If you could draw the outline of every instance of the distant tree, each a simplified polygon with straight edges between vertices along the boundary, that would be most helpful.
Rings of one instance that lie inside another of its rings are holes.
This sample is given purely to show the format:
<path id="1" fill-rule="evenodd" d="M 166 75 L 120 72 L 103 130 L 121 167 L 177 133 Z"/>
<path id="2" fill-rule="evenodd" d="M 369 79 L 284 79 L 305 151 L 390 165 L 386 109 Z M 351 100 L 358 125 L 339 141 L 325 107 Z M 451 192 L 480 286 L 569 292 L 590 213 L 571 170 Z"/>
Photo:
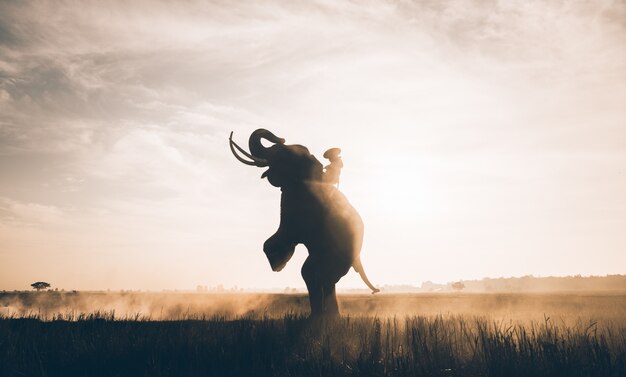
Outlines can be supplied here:
<path id="1" fill-rule="evenodd" d="M 46 282 L 36 282 L 32 284 L 31 283 L 31 287 L 36 290 L 39 291 L 50 287 L 50 284 Z"/>
<path id="2" fill-rule="evenodd" d="M 451 286 L 454 290 L 459 291 L 463 290 L 465 287 L 465 285 L 461 282 L 460 281 L 452 284 Z"/>

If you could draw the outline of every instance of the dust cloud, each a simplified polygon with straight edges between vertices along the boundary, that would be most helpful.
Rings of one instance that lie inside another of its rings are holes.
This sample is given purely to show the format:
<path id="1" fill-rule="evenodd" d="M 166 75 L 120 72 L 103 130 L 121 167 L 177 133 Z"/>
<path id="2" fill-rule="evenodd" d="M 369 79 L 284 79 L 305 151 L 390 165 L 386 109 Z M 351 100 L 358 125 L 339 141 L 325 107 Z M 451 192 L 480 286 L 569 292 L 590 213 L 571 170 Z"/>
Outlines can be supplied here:
<path id="1" fill-rule="evenodd" d="M 71 318 L 84 313 L 106 313 L 120 319 L 127 318 L 141 318 L 153 320 L 169 320 L 220 317 L 228 318 L 257 316 L 266 317 L 288 312 L 291 306 L 303 308 L 309 303 L 306 295 L 289 297 L 282 295 L 258 294 L 209 294 L 187 293 L 114 292 L 15 292 L 11 293 L 0 293 L 0 316 L 35 316 L 46 318 L 63 316 Z"/>
<path id="2" fill-rule="evenodd" d="M 82 315 L 93 313 L 104 313 L 117 319 L 138 318 L 149 320 L 173 320 L 213 318 L 218 317 L 227 319 L 244 318 L 280 318 L 286 315 L 300 316 L 309 314 L 309 302 L 306 294 L 219 293 L 202 293 L 99 292 L 0 292 L 0 317 L 35 317 L 43 319 L 75 319 Z M 609 322 L 626 326 L 626 295 L 616 294 L 445 294 L 339 294 L 341 315 L 355 317 L 376 317 L 381 318 L 415 316 L 468 316 L 519 322 L 550 320 L 566 324 L 571 324 L 581 320 Z"/>

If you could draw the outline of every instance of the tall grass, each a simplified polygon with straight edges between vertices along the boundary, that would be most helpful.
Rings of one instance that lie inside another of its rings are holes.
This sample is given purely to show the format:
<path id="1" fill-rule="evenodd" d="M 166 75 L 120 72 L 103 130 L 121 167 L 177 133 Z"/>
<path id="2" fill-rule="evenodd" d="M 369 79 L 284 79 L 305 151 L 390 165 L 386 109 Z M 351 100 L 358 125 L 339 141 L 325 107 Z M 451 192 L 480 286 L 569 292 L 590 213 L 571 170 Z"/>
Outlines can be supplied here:
<path id="1" fill-rule="evenodd" d="M 114 312 L 86 314 L 67 313 L 44 318 L 35 313 L 25 317 L 7 317 L 0 319 L 0 376 L 193 376 L 201 375 L 226 376 L 475 376 L 626 376 L 626 330 L 621 324 L 600 326 L 593 322 L 568 325 L 555 323 L 547 317 L 540 322 L 521 323 L 491 320 L 487 317 L 464 315 L 409 316 L 400 318 L 348 317 L 333 321 L 312 322 L 298 314 L 287 314 L 280 318 L 256 317 L 252 315 L 235 318 L 190 316 L 171 321 L 152 321 L 140 315 L 117 318 Z"/>

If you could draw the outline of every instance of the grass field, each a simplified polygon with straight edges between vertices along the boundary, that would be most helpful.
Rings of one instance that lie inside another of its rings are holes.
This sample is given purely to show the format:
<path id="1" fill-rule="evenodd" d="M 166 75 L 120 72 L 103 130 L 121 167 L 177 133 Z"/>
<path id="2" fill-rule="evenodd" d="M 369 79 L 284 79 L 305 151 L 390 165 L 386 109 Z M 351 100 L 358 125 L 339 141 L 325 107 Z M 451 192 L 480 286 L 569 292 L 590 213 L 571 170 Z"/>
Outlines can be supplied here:
<path id="1" fill-rule="evenodd" d="M 354 295 L 340 296 L 343 319 L 321 323 L 306 320 L 307 303 L 305 295 L 114 293 L 0 293 L 0 306 L 4 308 L 0 322 L 0 376 L 162 376 L 187 376 L 204 375 L 229 376 L 626 376 L 626 295 L 488 295 L 470 294 Z"/>

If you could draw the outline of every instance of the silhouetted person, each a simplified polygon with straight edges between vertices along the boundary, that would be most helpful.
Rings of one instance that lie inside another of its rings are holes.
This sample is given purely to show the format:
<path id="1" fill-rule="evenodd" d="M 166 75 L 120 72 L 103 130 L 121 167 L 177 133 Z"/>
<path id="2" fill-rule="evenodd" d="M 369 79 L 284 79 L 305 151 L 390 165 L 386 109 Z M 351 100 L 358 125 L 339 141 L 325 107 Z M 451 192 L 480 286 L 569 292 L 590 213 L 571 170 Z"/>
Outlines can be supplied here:
<path id="1" fill-rule="evenodd" d="M 331 148 L 324 153 L 323 157 L 329 160 L 331 163 L 324 168 L 324 178 L 325 182 L 332 184 L 339 184 L 339 178 L 341 170 L 343 167 L 343 162 L 340 156 L 341 150 L 340 148 Z"/>

